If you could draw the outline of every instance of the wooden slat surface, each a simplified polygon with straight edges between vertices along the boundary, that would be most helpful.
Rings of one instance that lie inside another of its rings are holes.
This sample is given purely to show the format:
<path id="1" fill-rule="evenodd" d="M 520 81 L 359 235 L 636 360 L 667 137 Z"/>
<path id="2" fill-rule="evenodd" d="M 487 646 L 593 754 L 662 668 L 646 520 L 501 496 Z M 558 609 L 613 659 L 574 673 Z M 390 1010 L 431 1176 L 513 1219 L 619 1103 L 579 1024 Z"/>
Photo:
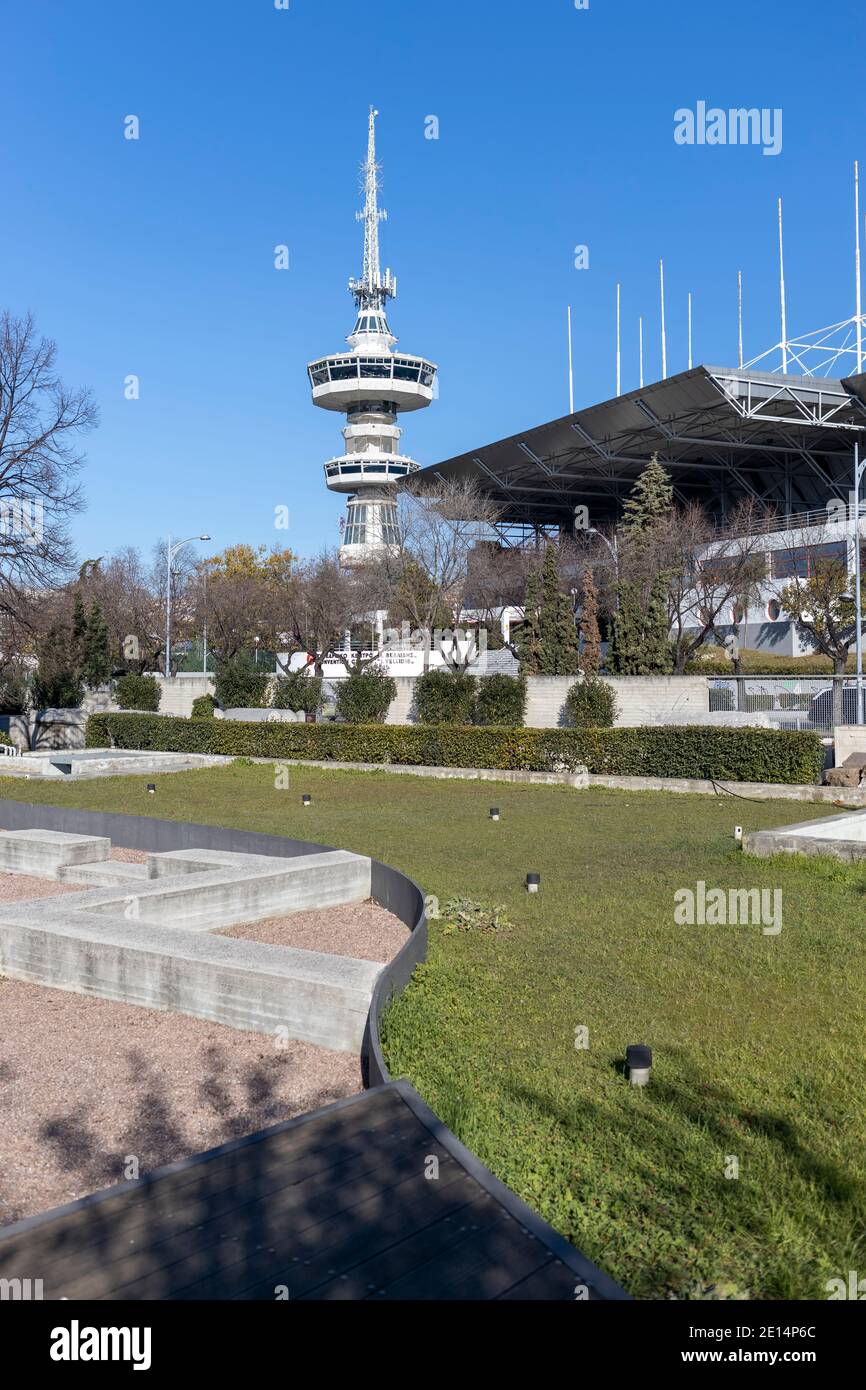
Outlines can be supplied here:
<path id="1" fill-rule="evenodd" d="M 291 1299 L 573 1299 L 578 1278 L 538 1234 L 531 1234 L 431 1131 L 395 1086 L 387 1086 L 200 1158 L 0 1237 L 0 1278 L 43 1278 L 46 1299 L 275 1299 L 283 1286 Z M 428 1178 L 431 1157 L 438 1160 L 438 1177 Z"/>

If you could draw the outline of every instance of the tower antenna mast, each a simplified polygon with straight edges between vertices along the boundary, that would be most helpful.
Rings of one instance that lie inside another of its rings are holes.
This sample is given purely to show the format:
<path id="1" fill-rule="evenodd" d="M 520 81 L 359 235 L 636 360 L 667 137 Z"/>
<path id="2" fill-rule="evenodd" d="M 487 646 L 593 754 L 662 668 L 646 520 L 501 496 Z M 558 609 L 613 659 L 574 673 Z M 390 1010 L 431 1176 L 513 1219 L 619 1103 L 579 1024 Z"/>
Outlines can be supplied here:
<path id="1" fill-rule="evenodd" d="M 383 278 L 380 270 L 379 223 L 387 219 L 387 211 L 378 208 L 378 195 L 380 187 L 380 168 L 376 159 L 375 136 L 375 120 L 379 112 L 371 106 L 369 112 L 367 157 L 363 167 L 365 203 L 364 209 L 356 212 L 357 220 L 364 223 L 364 252 L 362 276 L 360 280 L 350 279 L 349 286 L 359 308 L 378 311 L 384 309 L 389 297 L 396 297 L 396 278 L 391 276 L 390 270 L 386 270 Z"/>

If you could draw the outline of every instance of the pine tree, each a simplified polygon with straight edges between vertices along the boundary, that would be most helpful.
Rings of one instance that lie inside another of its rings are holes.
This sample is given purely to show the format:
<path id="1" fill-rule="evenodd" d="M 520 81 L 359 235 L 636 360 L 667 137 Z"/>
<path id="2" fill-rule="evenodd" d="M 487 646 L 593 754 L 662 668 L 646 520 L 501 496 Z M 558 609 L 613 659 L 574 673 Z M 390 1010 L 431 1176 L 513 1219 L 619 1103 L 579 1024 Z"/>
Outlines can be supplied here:
<path id="1" fill-rule="evenodd" d="M 523 672 L 532 675 L 559 675 L 576 674 L 579 669 L 579 647 L 571 601 L 560 589 L 556 547 L 551 544 L 547 548 L 541 569 L 530 574 L 527 583 L 524 607 L 526 617 L 519 636 L 518 651 Z"/>
<path id="2" fill-rule="evenodd" d="M 649 463 L 637 478 L 624 505 L 623 530 L 630 537 L 647 531 L 671 512 L 673 505 L 673 486 L 671 476 L 659 462 L 657 453 L 653 453 Z"/>
<path id="3" fill-rule="evenodd" d="M 89 689 L 94 689 L 106 682 L 111 674 L 112 665 L 109 647 L 109 630 L 99 602 L 93 601 L 84 634 L 80 667 L 81 678 Z"/>
<path id="4" fill-rule="evenodd" d="M 587 565 L 584 569 L 582 579 L 582 600 L 579 632 L 581 642 L 580 665 L 582 671 L 588 675 L 596 674 L 600 670 L 601 660 L 601 642 L 598 621 L 598 608 L 597 593 L 591 566 Z"/>

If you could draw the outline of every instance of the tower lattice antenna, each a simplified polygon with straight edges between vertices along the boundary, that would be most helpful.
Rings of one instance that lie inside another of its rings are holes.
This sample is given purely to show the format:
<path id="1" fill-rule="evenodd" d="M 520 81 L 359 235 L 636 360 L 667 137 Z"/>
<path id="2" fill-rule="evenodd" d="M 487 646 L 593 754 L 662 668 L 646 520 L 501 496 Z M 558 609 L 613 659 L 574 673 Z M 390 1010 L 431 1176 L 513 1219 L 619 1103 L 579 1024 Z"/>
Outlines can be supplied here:
<path id="1" fill-rule="evenodd" d="M 349 289 L 354 296 L 359 309 L 383 310 L 388 298 L 396 296 L 396 279 L 387 268 L 383 277 L 380 268 L 379 235 L 379 222 L 387 219 L 387 211 L 378 208 L 378 196 L 380 185 L 380 167 L 376 161 L 375 138 L 375 119 L 379 112 L 371 106 L 369 114 L 367 158 L 363 167 L 363 179 L 365 199 L 364 209 L 356 212 L 356 218 L 364 223 L 364 251 L 363 272 L 360 280 L 352 278 L 349 282 Z"/>

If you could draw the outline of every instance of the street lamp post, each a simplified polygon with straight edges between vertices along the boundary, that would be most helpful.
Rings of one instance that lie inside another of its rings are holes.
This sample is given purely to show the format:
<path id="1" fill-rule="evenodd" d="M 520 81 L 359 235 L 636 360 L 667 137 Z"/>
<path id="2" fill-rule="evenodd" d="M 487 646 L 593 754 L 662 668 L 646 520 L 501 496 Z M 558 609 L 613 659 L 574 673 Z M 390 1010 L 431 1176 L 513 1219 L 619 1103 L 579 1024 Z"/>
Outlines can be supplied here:
<path id="1" fill-rule="evenodd" d="M 171 536 L 168 536 L 166 559 L 166 578 L 167 584 L 166 607 L 166 635 L 165 658 L 165 678 L 170 679 L 171 643 L 171 610 L 172 576 L 171 564 L 174 556 L 183 546 L 194 540 L 206 541 L 212 539 L 208 533 L 187 538 L 172 545 Z"/>
<path id="2" fill-rule="evenodd" d="M 595 528 L 587 528 L 587 534 L 596 536 L 603 541 L 612 557 L 616 574 L 618 580 L 618 552 L 616 542 L 616 533 L 614 533 L 614 539 L 613 543 L 600 531 Z"/>

